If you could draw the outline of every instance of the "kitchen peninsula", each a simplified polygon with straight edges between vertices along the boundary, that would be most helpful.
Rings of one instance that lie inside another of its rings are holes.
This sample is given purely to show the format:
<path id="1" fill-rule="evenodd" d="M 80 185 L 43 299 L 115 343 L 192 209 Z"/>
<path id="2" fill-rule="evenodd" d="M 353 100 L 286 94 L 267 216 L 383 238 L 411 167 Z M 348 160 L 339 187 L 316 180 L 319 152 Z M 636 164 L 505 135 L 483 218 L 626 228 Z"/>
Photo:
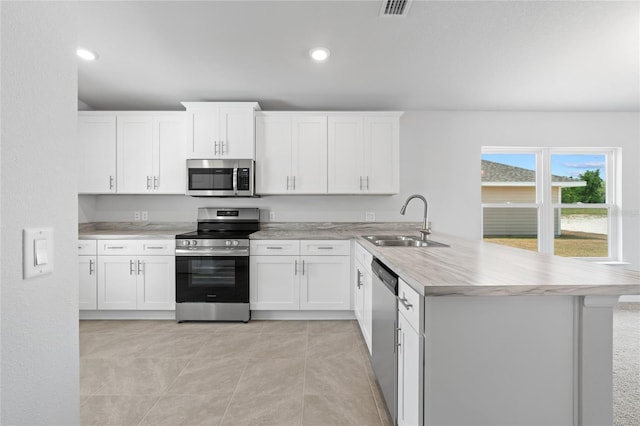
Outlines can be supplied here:
<path id="1" fill-rule="evenodd" d="M 320 224 L 299 225 L 287 224 L 280 227 L 268 226 L 250 238 L 272 240 L 295 239 L 355 239 L 355 250 L 364 249 L 398 275 L 418 296 L 419 327 L 414 331 L 420 336 L 416 366 L 403 365 L 404 371 L 398 371 L 398 424 L 447 425 L 609 425 L 613 423 L 612 382 L 612 309 L 621 294 L 640 294 L 640 273 L 616 266 L 600 265 L 491 244 L 434 234 L 432 239 L 450 246 L 429 248 L 377 247 L 362 237 L 369 233 L 407 234 L 409 229 Z M 403 388 L 418 392 L 402 392 Z"/>

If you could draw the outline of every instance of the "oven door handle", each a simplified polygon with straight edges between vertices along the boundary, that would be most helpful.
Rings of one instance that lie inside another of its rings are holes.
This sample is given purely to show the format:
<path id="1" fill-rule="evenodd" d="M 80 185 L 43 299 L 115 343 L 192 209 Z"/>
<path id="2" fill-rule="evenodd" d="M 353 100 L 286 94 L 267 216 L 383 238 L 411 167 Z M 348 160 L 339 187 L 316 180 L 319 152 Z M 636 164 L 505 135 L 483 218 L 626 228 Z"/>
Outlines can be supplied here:
<path id="1" fill-rule="evenodd" d="M 218 256 L 237 257 L 241 256 L 244 257 L 249 256 L 249 249 L 240 248 L 236 248 L 228 249 L 222 248 L 204 249 L 200 248 L 196 250 L 184 249 L 176 249 L 175 256 L 193 256 L 191 257 L 199 256 L 203 257 L 210 256 Z"/>

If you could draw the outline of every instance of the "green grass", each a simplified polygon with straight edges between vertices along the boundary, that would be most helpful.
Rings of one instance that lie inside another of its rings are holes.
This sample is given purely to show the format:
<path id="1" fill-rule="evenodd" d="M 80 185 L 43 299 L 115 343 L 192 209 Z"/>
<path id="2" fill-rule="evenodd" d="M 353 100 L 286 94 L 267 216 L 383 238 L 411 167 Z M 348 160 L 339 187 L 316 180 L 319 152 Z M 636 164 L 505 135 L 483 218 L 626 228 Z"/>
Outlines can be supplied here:
<path id="1" fill-rule="evenodd" d="M 572 215 L 586 215 L 603 216 L 607 216 L 607 209 L 601 208 L 561 208 L 561 216 Z"/>
<path id="2" fill-rule="evenodd" d="M 581 232 L 567 231 L 563 231 L 563 235 L 555 237 L 554 246 L 554 254 L 559 256 L 568 257 L 608 257 L 608 239 L 607 235 Z M 536 251 L 538 242 L 537 237 L 508 236 L 501 236 L 495 237 L 484 237 L 484 240 L 490 242 L 527 250 Z"/>

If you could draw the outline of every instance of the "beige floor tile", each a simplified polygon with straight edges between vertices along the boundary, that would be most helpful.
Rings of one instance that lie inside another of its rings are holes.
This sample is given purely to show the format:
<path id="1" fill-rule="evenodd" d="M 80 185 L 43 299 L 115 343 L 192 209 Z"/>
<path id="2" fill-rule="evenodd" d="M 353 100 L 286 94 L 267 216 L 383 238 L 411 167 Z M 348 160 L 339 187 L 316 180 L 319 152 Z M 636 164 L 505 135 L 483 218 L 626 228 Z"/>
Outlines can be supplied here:
<path id="1" fill-rule="evenodd" d="M 153 426 L 212 426 L 219 425 L 226 410 L 231 396 L 180 395 L 173 395 L 169 396 L 163 396 L 153 407 L 139 424 Z"/>
<path id="2" fill-rule="evenodd" d="M 329 333 L 329 334 L 345 332 L 355 332 L 355 321 L 347 320 L 331 320 L 327 321 L 319 320 L 314 321 L 309 321 L 308 327 L 310 334 Z"/>
<path id="3" fill-rule="evenodd" d="M 284 396 L 301 395 L 303 388 L 305 359 L 255 359 L 250 360 L 245 369 L 236 389 L 236 393 L 244 396 L 265 395 L 279 395 Z"/>
<path id="4" fill-rule="evenodd" d="M 179 375 L 167 391 L 167 394 L 177 395 L 181 394 L 185 395 L 189 394 L 196 395 L 231 395 L 236 387 L 249 359 L 241 358 L 226 358 L 218 358 L 192 359 Z"/>
<path id="5" fill-rule="evenodd" d="M 116 329 L 116 323 L 119 321 L 105 320 L 79 320 L 79 330 L 81 333 L 96 332 L 108 332 L 113 333 Z"/>
<path id="6" fill-rule="evenodd" d="M 259 321 L 251 321 L 247 323 L 238 322 L 228 323 L 212 323 L 214 326 L 214 332 L 218 334 L 245 334 L 256 335 L 261 333 L 265 322 Z"/>
<path id="7" fill-rule="evenodd" d="M 208 334 L 198 333 L 181 334 L 175 333 L 163 333 L 156 334 L 154 339 L 145 347 L 141 348 L 135 352 L 135 357 L 146 358 L 193 358 L 200 349 L 212 339 L 212 335 Z"/>
<path id="8" fill-rule="evenodd" d="M 349 359 L 317 359 L 308 358 L 306 363 L 304 395 L 339 394 L 343 394 L 368 396 L 372 396 L 372 393 L 363 363 L 357 360 Z"/>
<path id="9" fill-rule="evenodd" d="M 260 321 L 263 323 L 262 334 L 279 334 L 302 333 L 308 333 L 308 321 L 286 320 L 280 320 L 278 321 Z"/>
<path id="10" fill-rule="evenodd" d="M 307 350 L 307 333 L 275 334 L 267 334 L 263 333 L 257 337 L 250 354 L 251 358 L 305 358 Z"/>
<path id="11" fill-rule="evenodd" d="M 122 358 L 135 357 L 158 339 L 157 335 L 153 333 L 145 334 L 130 334 L 108 333 L 80 333 L 80 357 L 95 358 Z"/>
<path id="12" fill-rule="evenodd" d="M 84 396 L 96 394 L 102 389 L 109 374 L 113 367 L 113 359 L 102 359 L 80 358 L 80 395 L 84 395 Z"/>
<path id="13" fill-rule="evenodd" d="M 195 355 L 195 358 L 216 358 L 228 356 L 230 357 L 245 358 L 249 357 L 250 353 L 258 335 L 251 333 L 228 334 L 224 333 L 213 337 L 204 344 Z"/>
<path id="14" fill-rule="evenodd" d="M 374 400 L 377 407 L 378 412 L 382 422 L 383 426 L 393 425 L 393 421 L 391 416 L 384 401 L 382 393 L 377 382 L 373 376 L 373 382 L 370 381 L 370 385 L 373 392 Z"/>
<path id="15" fill-rule="evenodd" d="M 102 395 L 161 395 L 174 381 L 189 361 L 181 359 L 159 359 L 137 358 L 119 358 L 112 360 L 112 364 L 108 368 L 104 385 L 98 392 Z"/>
<path id="16" fill-rule="evenodd" d="M 137 425 L 156 402 L 158 398 L 150 396 L 91 396 L 80 408 L 82 426 L 98 425 L 102 426 L 109 425 L 127 426 L 128 425 Z"/>
<path id="17" fill-rule="evenodd" d="M 300 394 L 287 396 L 279 395 L 246 395 L 241 392 L 237 392 L 232 399 L 226 414 L 221 425 L 232 426 L 290 426 L 296 426 L 300 425 L 302 406 L 302 399 Z"/>
<path id="18" fill-rule="evenodd" d="M 352 395 L 304 395 L 303 418 L 302 424 L 306 426 L 351 425 L 364 426 L 381 426 L 381 421 L 376 409 L 372 396 L 368 397 Z"/>
<path id="19" fill-rule="evenodd" d="M 363 361 L 363 356 L 359 348 L 357 338 L 355 333 L 343 332 L 315 334 L 310 330 L 308 344 L 308 358 L 347 358 Z"/>

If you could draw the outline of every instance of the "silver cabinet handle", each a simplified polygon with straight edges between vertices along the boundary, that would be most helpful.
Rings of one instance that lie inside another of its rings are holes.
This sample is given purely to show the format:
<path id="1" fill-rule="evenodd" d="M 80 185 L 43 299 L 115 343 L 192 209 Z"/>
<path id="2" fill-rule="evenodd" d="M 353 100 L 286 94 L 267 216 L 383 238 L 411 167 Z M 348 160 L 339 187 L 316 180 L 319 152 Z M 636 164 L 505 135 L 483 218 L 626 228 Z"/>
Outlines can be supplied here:
<path id="1" fill-rule="evenodd" d="M 297 275 L 298 270 L 297 265 L 298 265 L 298 261 L 296 260 L 294 260 L 294 275 Z"/>
<path id="2" fill-rule="evenodd" d="M 146 184 L 147 190 L 150 190 L 151 188 L 151 176 L 146 176 Z"/>
<path id="3" fill-rule="evenodd" d="M 369 176 L 367 176 L 366 179 L 366 189 L 369 190 Z"/>
<path id="4" fill-rule="evenodd" d="M 318 247 L 317 248 L 317 249 L 322 250 L 332 250 L 335 248 L 331 246 L 320 246 Z"/>
<path id="5" fill-rule="evenodd" d="M 212 142 L 214 143 L 214 155 L 217 155 L 218 153 L 218 142 L 216 141 Z"/>
<path id="6" fill-rule="evenodd" d="M 362 274 L 359 269 L 358 271 L 357 269 L 357 287 L 359 290 L 362 286 L 361 277 L 362 279 Z"/>
<path id="7" fill-rule="evenodd" d="M 114 178 L 113 176 L 109 176 L 109 188 L 110 190 L 114 189 Z"/>
<path id="8" fill-rule="evenodd" d="M 123 249 L 126 247 L 122 246 L 106 246 L 105 248 L 110 250 L 115 249 Z"/>
<path id="9" fill-rule="evenodd" d="M 363 188 L 363 183 L 362 185 L 363 178 L 361 175 L 359 178 L 359 186 L 361 191 Z"/>
<path id="10" fill-rule="evenodd" d="M 399 302 L 406 308 L 404 309 L 410 310 L 413 306 L 413 305 L 407 302 L 409 301 L 405 298 L 398 298 Z"/>
<path id="11" fill-rule="evenodd" d="M 267 246 L 266 248 L 270 250 L 282 250 L 283 248 L 284 247 L 274 246 Z"/>
<path id="12" fill-rule="evenodd" d="M 220 155 L 224 155 L 225 151 L 225 143 L 224 141 L 220 141 Z"/>
<path id="13" fill-rule="evenodd" d="M 153 179 L 153 189 L 159 189 L 159 178 L 158 176 L 154 176 Z"/>
<path id="14" fill-rule="evenodd" d="M 291 189 L 295 190 L 295 176 L 293 176 L 292 178 L 293 184 L 293 188 Z"/>
<path id="15" fill-rule="evenodd" d="M 167 247 L 163 246 L 148 246 L 146 247 L 145 248 L 145 249 L 152 250 L 163 249 Z"/>
<path id="16" fill-rule="evenodd" d="M 91 258 L 89 261 L 89 275 L 93 275 L 95 271 L 95 265 L 93 260 Z"/>
<path id="17" fill-rule="evenodd" d="M 144 266 L 144 262 L 141 262 L 139 259 L 137 262 L 137 275 L 141 275 L 144 271 L 143 266 Z"/>
<path id="18" fill-rule="evenodd" d="M 133 260 L 129 260 L 130 266 L 130 275 L 133 275 L 134 273 L 134 262 Z"/>
<path id="19" fill-rule="evenodd" d="M 289 181 L 290 177 L 288 175 L 286 178 L 286 190 L 289 190 Z"/>
<path id="20" fill-rule="evenodd" d="M 305 260 L 302 260 L 302 275 L 305 275 Z"/>

